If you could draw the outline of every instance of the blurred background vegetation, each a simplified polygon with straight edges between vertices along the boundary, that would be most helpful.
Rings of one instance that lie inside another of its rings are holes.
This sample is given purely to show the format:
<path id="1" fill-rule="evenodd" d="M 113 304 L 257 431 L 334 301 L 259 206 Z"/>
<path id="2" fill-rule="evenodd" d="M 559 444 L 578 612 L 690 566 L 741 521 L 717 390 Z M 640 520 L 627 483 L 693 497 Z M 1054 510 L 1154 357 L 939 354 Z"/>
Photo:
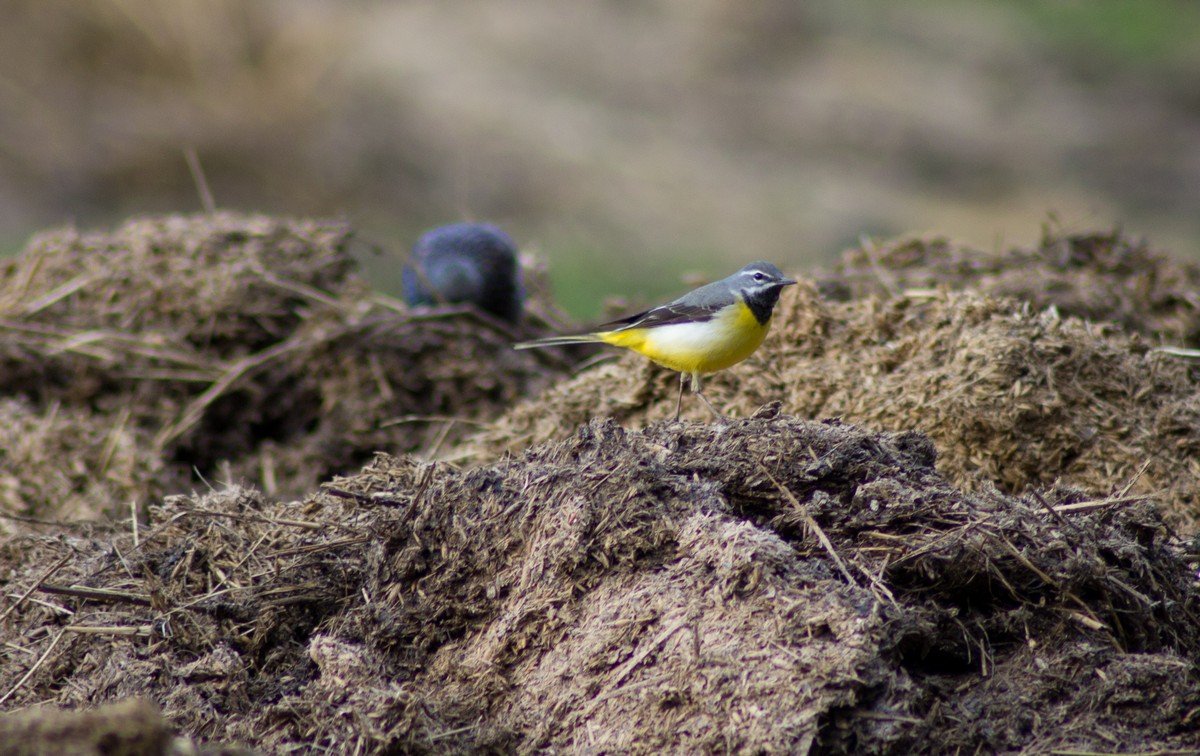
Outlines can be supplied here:
<path id="1" fill-rule="evenodd" d="M 719 276 L 760 256 L 794 270 L 829 261 L 860 237 L 933 230 L 985 248 L 1033 242 L 1046 222 L 1069 228 L 1124 228 L 1180 255 L 1200 257 L 1200 4 L 1192 0 L 964 0 L 658 1 L 454 0 L 319 2 L 315 0 L 4 0 L 0 38 L 0 250 L 18 251 L 33 230 L 56 225 L 104 226 L 130 214 L 201 209 L 183 152 L 194 147 L 220 207 L 294 215 L 344 215 L 384 252 L 363 256 L 373 279 L 393 289 L 398 262 L 422 228 L 462 218 L 493 220 L 547 260 L 559 299 L 580 318 L 596 316 L 603 295 L 621 291 L 637 302 L 678 291 L 685 275 Z"/>

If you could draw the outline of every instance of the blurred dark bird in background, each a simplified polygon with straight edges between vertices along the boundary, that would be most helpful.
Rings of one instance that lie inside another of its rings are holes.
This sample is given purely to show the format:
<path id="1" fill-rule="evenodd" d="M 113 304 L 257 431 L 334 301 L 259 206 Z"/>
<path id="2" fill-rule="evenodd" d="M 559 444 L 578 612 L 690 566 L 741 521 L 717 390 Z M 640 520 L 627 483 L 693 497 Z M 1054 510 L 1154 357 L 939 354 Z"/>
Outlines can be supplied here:
<path id="1" fill-rule="evenodd" d="M 516 245 L 508 235 L 493 225 L 480 223 L 458 223 L 439 227 L 425 233 L 418 239 L 402 272 L 403 296 L 409 306 L 469 303 L 510 323 L 520 321 L 525 296 Z"/>

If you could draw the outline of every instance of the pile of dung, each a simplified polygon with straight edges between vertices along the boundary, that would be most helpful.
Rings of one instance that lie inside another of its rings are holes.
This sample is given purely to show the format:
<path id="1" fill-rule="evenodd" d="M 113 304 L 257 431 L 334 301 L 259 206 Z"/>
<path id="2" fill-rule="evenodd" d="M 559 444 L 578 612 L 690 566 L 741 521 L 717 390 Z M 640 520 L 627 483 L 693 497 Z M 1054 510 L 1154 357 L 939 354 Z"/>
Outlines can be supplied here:
<path id="1" fill-rule="evenodd" d="M 1192 347 L 1200 346 L 1200 267 L 1152 250 L 1145 241 L 1134 239 L 1117 230 L 1106 232 L 1058 233 L 1045 230 L 1039 246 L 986 253 L 953 243 L 943 237 L 902 238 L 877 245 L 867 244 L 846 251 L 833 271 L 815 275 L 819 290 L 830 299 L 845 301 L 873 296 L 884 298 L 922 289 L 970 290 L 1027 301 L 1038 310 L 1053 306 L 1063 315 L 1115 323 L 1127 332 L 1145 335 L 1153 342 Z"/>
<path id="2" fill-rule="evenodd" d="M 123 504 L 128 516 L 131 506 L 161 495 L 169 482 L 161 460 L 149 453 L 151 440 L 146 432 L 131 426 L 128 418 L 102 416 L 83 408 L 55 403 L 39 408 L 22 398 L 0 398 L 0 511 L 10 519 L 0 521 L 0 533 L 5 532 L 7 523 L 32 522 L 48 515 L 68 522 L 94 518 L 99 502 L 113 510 Z"/>
<path id="3" fill-rule="evenodd" d="M 208 481 L 245 481 L 281 495 L 299 495 L 334 474 L 355 470 L 377 451 L 416 451 L 447 443 L 565 372 L 569 364 L 556 355 L 511 350 L 512 341 L 540 333 L 536 322 L 517 329 L 466 308 L 418 312 L 373 292 L 354 274 L 350 230 L 344 223 L 221 214 L 134 219 L 110 233 L 53 232 L 37 236 L 21 255 L 0 265 L 0 408 L 14 419 L 1 433 L 18 434 L 19 449 L 0 451 L 0 513 L 76 517 L 182 488 L 198 474 Z"/>
<path id="4" fill-rule="evenodd" d="M 0 706 L 89 706 L 131 697 L 153 700 L 179 734 L 210 743 L 237 742 L 271 753 L 307 749 L 341 752 L 589 751 L 600 752 L 907 752 L 1191 749 L 1200 746 L 1195 720 L 1200 701 L 1200 590 L 1152 502 L 1117 496 L 1093 500 L 1065 487 L 1026 497 L 958 490 L 935 470 L 935 446 L 919 432 L 884 433 L 776 414 L 772 406 L 751 419 L 715 424 L 657 422 L 638 432 L 598 419 L 567 438 L 473 470 L 383 455 L 358 475 L 333 481 L 306 500 L 280 503 L 245 488 L 164 500 L 137 532 L 25 535 L 0 543 L 0 567 L 16 600 L 0 615 Z"/>
<path id="5" fill-rule="evenodd" d="M 838 302 L 823 300 L 811 286 L 800 285 L 780 301 L 772 334 L 751 359 L 705 381 L 705 393 L 719 410 L 744 418 L 768 401 L 781 400 L 785 411 L 809 418 L 836 417 L 877 430 L 914 430 L 929 434 L 940 450 L 939 469 L 957 485 L 972 491 L 995 485 L 1014 493 L 1059 482 L 1093 491 L 1155 496 L 1177 522 L 1193 530 L 1200 521 L 1200 403 L 1195 389 L 1200 366 L 1151 349 L 1142 337 L 1127 335 L 1111 324 L 1090 323 L 1017 300 L 970 293 L 935 292 Z M 608 415 L 633 426 L 674 415 L 678 378 L 628 353 L 614 364 L 588 371 L 513 409 L 461 450 L 463 459 L 487 459 L 562 435 L 591 415 Z M 700 420 L 711 418 L 697 398 L 684 396 L 684 417 Z"/>
<path id="6" fill-rule="evenodd" d="M 0 719 L 0 739 L 8 756 L 54 756 L 64 754 L 75 756 L 167 756 L 173 747 L 178 747 L 177 754 L 193 752 L 174 737 L 170 728 L 154 705 L 144 700 L 126 699 L 91 710 L 69 711 L 34 707 Z"/>

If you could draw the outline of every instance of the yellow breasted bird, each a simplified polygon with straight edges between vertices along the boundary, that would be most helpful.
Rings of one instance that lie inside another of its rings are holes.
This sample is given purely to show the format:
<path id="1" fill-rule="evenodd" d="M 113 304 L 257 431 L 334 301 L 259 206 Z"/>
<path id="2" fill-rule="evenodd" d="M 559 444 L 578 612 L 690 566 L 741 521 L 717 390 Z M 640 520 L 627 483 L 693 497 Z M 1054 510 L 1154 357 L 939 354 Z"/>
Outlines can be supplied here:
<path id="1" fill-rule="evenodd" d="M 675 418 L 679 418 L 684 384 L 689 377 L 692 390 L 718 418 L 722 417 L 702 393 L 701 376 L 727 368 L 749 357 L 761 344 L 768 332 L 772 314 L 783 287 L 796 283 L 770 262 L 758 261 L 749 264 L 729 277 L 698 288 L 671 302 L 628 317 L 605 324 L 590 332 L 542 339 L 513 345 L 518 349 L 591 342 L 601 342 L 632 350 L 667 368 L 680 372 L 680 389 Z"/>

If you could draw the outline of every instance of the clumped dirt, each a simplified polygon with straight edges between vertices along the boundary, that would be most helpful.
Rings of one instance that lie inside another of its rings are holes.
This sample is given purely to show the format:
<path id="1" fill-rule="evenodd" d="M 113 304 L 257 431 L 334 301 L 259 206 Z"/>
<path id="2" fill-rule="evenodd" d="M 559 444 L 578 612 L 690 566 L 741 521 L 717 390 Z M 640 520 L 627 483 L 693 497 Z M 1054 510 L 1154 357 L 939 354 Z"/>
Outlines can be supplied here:
<path id="1" fill-rule="evenodd" d="M 1200 406 L 1196 391 L 1198 364 L 1153 350 L 1144 338 L 1107 323 L 1090 323 L 1021 301 L 966 292 L 928 291 L 883 299 L 873 296 L 841 303 L 822 299 L 812 286 L 803 285 L 785 296 L 777 310 L 774 332 L 751 359 L 706 381 L 705 393 L 721 411 L 745 417 L 767 401 L 782 400 L 784 411 L 811 418 L 836 417 L 879 430 L 918 430 L 931 436 L 939 450 L 939 469 L 966 491 L 996 485 L 1012 493 L 1062 482 L 1094 491 L 1156 496 L 1165 505 L 1173 521 L 1192 530 L 1200 520 Z M 597 412 L 634 425 L 674 415 L 678 378 L 627 354 L 604 368 L 586 372 L 515 408 L 461 450 L 464 460 L 487 459 L 553 438 Z M 698 399 L 684 397 L 685 416 L 698 421 L 711 417 Z"/>
<path id="2" fill-rule="evenodd" d="M 537 321 L 518 332 L 470 309 L 410 312 L 400 303 L 374 293 L 353 273 L 350 228 L 338 222 L 296 221 L 225 213 L 211 216 L 171 216 L 133 220 L 111 233 L 50 232 L 34 239 L 22 255 L 0 266 L 0 397 L 11 397 L 0 409 L 17 449 L 0 456 L 2 511 L 53 518 L 60 508 L 71 520 L 114 501 L 124 504 L 186 487 L 196 471 L 207 479 L 245 481 L 278 495 L 300 495 L 331 475 L 356 469 L 377 450 L 414 451 L 449 441 L 565 372 L 569 364 L 552 355 L 513 352 L 512 340 L 538 331 Z M 108 484 L 115 497 L 91 489 Z"/>
<path id="3" fill-rule="evenodd" d="M 144 503 L 164 492 L 166 474 L 161 460 L 148 453 L 151 440 L 148 435 L 118 418 L 101 415 L 78 407 L 55 402 L 36 408 L 25 398 L 0 398 L 0 512 L 10 517 L 9 523 L 20 523 L 49 516 L 70 522 L 95 518 L 100 506 L 111 507 L 124 503 L 128 511 L 129 503 Z M 0 534 L 7 523 L 0 519 Z"/>
<path id="4" fill-rule="evenodd" d="M 1028 302 L 1037 310 L 1054 307 L 1063 315 L 1117 324 L 1126 332 L 1145 335 L 1151 342 L 1200 347 L 1200 268 L 1153 250 L 1146 241 L 1129 237 L 1118 230 L 1106 232 L 1063 232 L 1046 229 L 1038 246 L 985 253 L 935 236 L 900 239 L 879 244 L 866 244 L 846 251 L 833 271 L 816 274 L 818 289 L 828 298 L 843 301 L 871 296 L 890 297 L 915 289 L 971 290 Z"/>
<path id="5" fill-rule="evenodd" d="M 89 282 L 120 266 L 90 265 L 0 294 L 31 311 L 0 320 L 0 357 L 33 382 L 5 398 L 0 490 L 10 531 L 0 538 L 0 711 L 0 728 L 50 745 L 61 732 L 148 739 L 130 752 L 160 753 L 163 727 L 203 747 L 242 745 L 264 752 L 453 752 L 476 751 L 927 753 L 990 751 L 1187 752 L 1200 748 L 1200 542 L 1195 539 L 1200 424 L 1194 363 L 1152 348 L 1183 318 L 1184 304 L 1153 326 L 1082 320 L 1032 300 L 914 284 L 856 293 L 839 302 L 804 284 L 781 303 L 774 332 L 756 356 L 707 383 L 708 395 L 735 418 L 718 425 L 694 398 L 673 423 L 676 377 L 628 356 L 563 377 L 582 354 L 512 352 L 506 327 L 465 311 L 414 313 L 368 292 L 341 263 L 292 260 L 264 267 L 289 284 L 262 278 L 252 261 L 282 243 L 291 255 L 344 255 L 349 232 L 307 222 L 221 217 L 147 221 L 63 247 L 98 255 L 102 244 L 130 245 L 130 229 L 152 229 L 153 247 L 208 261 L 201 271 L 172 263 L 174 296 L 162 299 L 134 284 L 126 316 L 118 285 L 107 300 Z M 183 495 L 181 465 L 193 457 L 257 483 Z M 234 288 L 228 308 L 199 302 L 206 332 L 175 301 Z M 2 280 L 34 280 L 53 266 L 17 260 Z M 363 471 L 334 478 L 372 450 L 416 450 L 421 456 L 379 454 Z M 240 317 L 238 299 L 251 290 L 255 317 Z M 268 488 L 308 487 L 306 496 L 272 496 Z M 193 279 L 216 271 L 225 283 L 207 289 Z M 186 353 L 196 380 L 180 380 Z M 117 277 L 151 268 L 133 261 Z"/>
<path id="6" fill-rule="evenodd" d="M 139 699 L 126 699 L 91 710 L 78 712 L 41 709 L 36 708 L 0 719 L 0 742 L 4 743 L 5 752 L 13 756 L 60 756 L 67 753 L 76 756 L 118 756 L 167 753 L 174 737 L 171 729 L 153 704 Z"/>
<path id="7" fill-rule="evenodd" d="M 1200 704 L 1200 597 L 1152 502 L 1100 499 L 1060 488 L 1029 498 L 959 492 L 934 470 L 935 447 L 919 433 L 881 434 L 846 425 L 777 415 L 771 406 L 756 417 L 726 425 L 656 423 L 638 432 L 598 419 L 567 440 L 539 445 L 517 457 L 471 470 L 384 456 L 358 475 L 333 481 L 304 502 L 278 503 L 246 488 L 168 500 L 154 509 L 138 540 L 127 530 L 64 541 L 32 536 L 7 541 L 0 558 L 17 586 L 41 588 L 6 624 L 6 640 L 47 658 L 20 687 L 32 659 L 4 666 L 0 690 L 16 689 L 9 706 L 48 700 L 70 707 L 137 695 L 159 702 L 169 723 L 196 738 L 245 742 L 271 752 L 299 745 L 337 750 L 776 750 L 828 752 L 1075 747 L 1185 748 L 1200 745 L 1189 718 Z"/>

